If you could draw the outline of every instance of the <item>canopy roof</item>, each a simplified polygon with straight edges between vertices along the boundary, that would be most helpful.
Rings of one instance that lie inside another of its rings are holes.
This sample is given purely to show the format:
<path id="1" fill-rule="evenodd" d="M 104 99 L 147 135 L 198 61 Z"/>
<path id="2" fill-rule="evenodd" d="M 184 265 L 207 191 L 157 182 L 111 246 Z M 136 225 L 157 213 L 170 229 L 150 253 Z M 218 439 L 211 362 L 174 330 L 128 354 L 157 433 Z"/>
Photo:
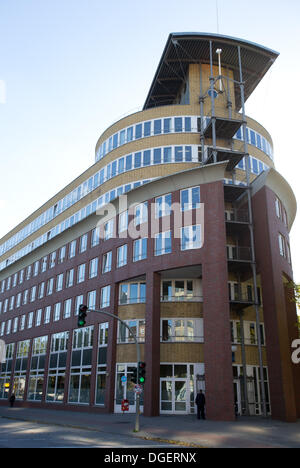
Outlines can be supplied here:
<path id="1" fill-rule="evenodd" d="M 218 60 L 217 49 L 222 49 L 221 59 L 222 61 L 222 66 L 226 66 L 234 71 L 234 80 L 240 82 L 238 51 L 238 46 L 240 46 L 243 77 L 245 85 L 245 101 L 248 98 L 279 55 L 279 53 L 254 43 L 240 39 L 216 34 L 202 33 L 171 33 L 169 37 L 151 86 L 143 110 L 154 107 L 173 104 L 182 84 L 185 80 L 188 70 L 189 63 L 210 63 L 210 41 L 212 41 L 213 51 L 213 64 L 217 66 Z M 235 86 L 235 95 L 236 111 L 241 108 L 240 86 L 236 83 Z"/>

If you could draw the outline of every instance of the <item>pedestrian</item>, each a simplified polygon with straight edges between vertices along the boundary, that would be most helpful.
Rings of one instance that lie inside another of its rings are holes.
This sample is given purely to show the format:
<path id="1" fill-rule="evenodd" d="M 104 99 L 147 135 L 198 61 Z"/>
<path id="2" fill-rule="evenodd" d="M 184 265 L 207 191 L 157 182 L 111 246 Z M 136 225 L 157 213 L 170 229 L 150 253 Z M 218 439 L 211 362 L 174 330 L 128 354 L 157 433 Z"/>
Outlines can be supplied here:
<path id="1" fill-rule="evenodd" d="M 11 409 L 13 407 L 15 400 L 16 399 L 14 393 L 13 393 L 9 399 Z"/>
<path id="2" fill-rule="evenodd" d="M 205 414 L 205 403 L 206 403 L 205 399 L 205 395 L 204 395 L 202 390 L 199 390 L 197 394 L 195 402 L 197 406 L 197 419 L 201 419 L 201 417 L 204 421 L 206 419 Z"/>

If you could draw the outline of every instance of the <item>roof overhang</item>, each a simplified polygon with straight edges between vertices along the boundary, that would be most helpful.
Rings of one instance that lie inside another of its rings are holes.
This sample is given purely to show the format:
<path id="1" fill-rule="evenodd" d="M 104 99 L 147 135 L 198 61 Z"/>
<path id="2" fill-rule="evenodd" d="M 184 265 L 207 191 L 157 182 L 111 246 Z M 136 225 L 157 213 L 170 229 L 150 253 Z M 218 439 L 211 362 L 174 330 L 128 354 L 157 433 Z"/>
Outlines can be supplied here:
<path id="1" fill-rule="evenodd" d="M 170 105 L 174 103 L 174 99 L 183 83 L 187 74 L 189 64 L 194 63 L 210 63 L 210 42 L 212 42 L 213 52 L 213 64 L 218 66 L 218 56 L 215 51 L 222 48 L 222 65 L 227 67 L 233 71 L 235 83 L 235 102 L 237 111 L 241 109 L 240 81 L 238 47 L 240 47 L 243 76 L 243 81 L 245 85 L 245 100 L 249 99 L 248 98 L 279 55 L 279 53 L 254 43 L 240 39 L 216 34 L 202 33 L 171 33 L 169 37 L 159 64 L 144 106 L 144 110 L 154 107 L 165 105 Z"/>

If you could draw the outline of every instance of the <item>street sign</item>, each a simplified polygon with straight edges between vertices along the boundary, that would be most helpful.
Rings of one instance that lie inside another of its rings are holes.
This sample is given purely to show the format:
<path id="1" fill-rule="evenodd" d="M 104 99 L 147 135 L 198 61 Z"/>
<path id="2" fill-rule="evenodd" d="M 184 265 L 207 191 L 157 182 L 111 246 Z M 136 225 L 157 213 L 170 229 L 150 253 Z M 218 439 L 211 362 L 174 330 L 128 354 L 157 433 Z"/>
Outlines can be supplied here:
<path id="1" fill-rule="evenodd" d="M 121 379 L 121 381 L 123 385 L 126 384 L 127 380 L 127 377 L 126 376 L 122 376 Z"/>
<path id="2" fill-rule="evenodd" d="M 134 390 L 136 394 L 141 394 L 143 390 L 142 386 L 138 384 L 137 383 L 134 387 Z"/>

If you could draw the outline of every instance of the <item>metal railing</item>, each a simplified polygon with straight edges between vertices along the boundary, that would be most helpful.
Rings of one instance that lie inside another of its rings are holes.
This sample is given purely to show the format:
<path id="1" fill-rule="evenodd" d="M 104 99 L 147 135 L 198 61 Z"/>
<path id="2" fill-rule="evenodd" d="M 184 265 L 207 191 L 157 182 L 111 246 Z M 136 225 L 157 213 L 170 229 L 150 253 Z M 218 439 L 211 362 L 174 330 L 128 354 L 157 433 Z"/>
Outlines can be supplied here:
<path id="1" fill-rule="evenodd" d="M 251 249 L 250 247 L 246 247 L 228 246 L 227 244 L 227 259 L 231 261 L 244 261 L 251 262 L 252 260 L 252 256 Z"/>

